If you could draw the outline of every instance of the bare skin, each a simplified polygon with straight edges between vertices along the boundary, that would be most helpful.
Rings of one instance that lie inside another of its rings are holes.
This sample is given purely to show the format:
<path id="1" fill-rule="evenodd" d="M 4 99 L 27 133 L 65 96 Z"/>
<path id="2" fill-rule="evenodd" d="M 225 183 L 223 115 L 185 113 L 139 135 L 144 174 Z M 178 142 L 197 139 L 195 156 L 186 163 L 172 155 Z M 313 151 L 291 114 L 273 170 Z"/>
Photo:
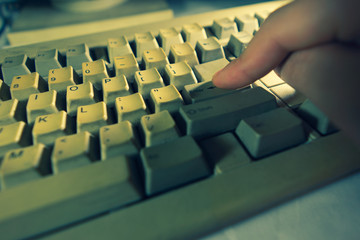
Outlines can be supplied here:
<path id="1" fill-rule="evenodd" d="M 237 88 L 251 83 L 262 77 L 275 68 L 281 78 L 308 97 L 311 101 L 326 113 L 333 122 L 353 139 L 360 147 L 360 12 L 360 1 L 356 0 L 297 0 L 279 9 L 269 16 L 253 39 L 244 53 L 237 59 L 215 74 L 213 78 L 214 84 L 221 88 Z"/>

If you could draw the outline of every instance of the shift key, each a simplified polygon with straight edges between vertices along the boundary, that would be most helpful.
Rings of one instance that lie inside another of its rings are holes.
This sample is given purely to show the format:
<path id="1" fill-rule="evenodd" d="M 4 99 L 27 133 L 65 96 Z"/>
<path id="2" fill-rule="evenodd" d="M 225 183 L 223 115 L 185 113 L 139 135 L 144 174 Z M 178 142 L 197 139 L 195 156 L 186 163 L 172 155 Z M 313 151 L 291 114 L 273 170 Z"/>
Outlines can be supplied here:
<path id="1" fill-rule="evenodd" d="M 260 87 L 257 87 L 228 95 L 188 105 L 182 106 L 179 111 L 183 120 L 181 128 L 185 131 L 186 135 L 190 135 L 197 139 L 208 137 L 234 130 L 238 124 L 240 120 L 247 117 L 256 115 L 276 108 L 277 106 L 275 97 L 270 93 Z"/>

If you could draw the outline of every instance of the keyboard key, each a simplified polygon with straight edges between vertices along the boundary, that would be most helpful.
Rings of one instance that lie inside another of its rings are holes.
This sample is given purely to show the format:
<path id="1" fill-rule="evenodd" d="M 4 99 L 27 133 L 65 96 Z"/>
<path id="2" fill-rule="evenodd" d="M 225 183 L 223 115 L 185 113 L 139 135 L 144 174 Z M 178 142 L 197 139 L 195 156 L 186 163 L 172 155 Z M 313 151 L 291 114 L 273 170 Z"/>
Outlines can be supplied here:
<path id="1" fill-rule="evenodd" d="M 236 23 L 232 20 L 226 17 L 227 18 L 215 19 L 212 26 L 212 30 L 217 38 L 220 39 L 224 39 L 229 38 L 232 33 L 236 33 L 237 31 L 237 27 Z"/>
<path id="2" fill-rule="evenodd" d="M 48 79 L 49 71 L 53 69 L 61 68 L 63 64 L 63 59 L 61 55 L 59 53 L 57 49 L 51 49 L 49 50 L 44 50 L 38 51 L 38 52 L 35 57 L 35 69 L 44 79 Z"/>
<path id="3" fill-rule="evenodd" d="M 92 60 L 88 46 L 84 43 L 76 45 L 74 45 L 67 48 L 66 53 L 66 62 L 67 66 L 72 66 L 77 73 L 81 75 L 82 67 L 82 63 L 85 62 L 91 62 Z"/>
<path id="4" fill-rule="evenodd" d="M 144 137 L 144 142 L 146 147 L 152 146 L 171 141 L 179 137 L 179 134 L 175 122 L 168 111 L 167 110 L 159 112 L 153 114 L 142 116 L 141 121 L 141 125 Z"/>
<path id="5" fill-rule="evenodd" d="M 183 90 L 185 85 L 197 83 L 197 80 L 193 71 L 191 67 L 185 62 L 177 62 L 179 63 L 170 64 L 166 65 L 165 70 L 164 80 L 165 80 L 167 85 L 173 84 L 179 91 Z"/>
<path id="6" fill-rule="evenodd" d="M 26 114 L 25 108 L 21 105 L 17 99 L 11 99 L 9 100 L 0 102 L 0 126 L 9 124 L 14 123 L 18 121 L 26 121 Z"/>
<path id="7" fill-rule="evenodd" d="M 159 88 L 164 86 L 164 83 L 162 78 L 156 68 L 153 68 L 145 70 L 136 72 L 135 77 L 135 85 L 137 89 L 138 92 L 142 95 L 144 99 L 148 99 L 150 97 L 150 93 L 151 89 L 155 88 Z"/>
<path id="8" fill-rule="evenodd" d="M 66 113 L 65 111 L 59 111 L 59 112 L 51 114 L 46 115 L 38 116 L 35 120 L 32 132 L 33 140 L 34 144 L 41 143 L 49 147 L 53 146 L 55 141 L 57 138 L 75 133 L 75 124 L 72 120 Z"/>
<path id="9" fill-rule="evenodd" d="M 260 158 L 265 156 L 285 149 L 297 145 L 306 141 L 306 137 L 301 119 L 292 114 L 284 108 L 278 108 L 255 116 L 244 118 L 236 129 L 236 133 L 251 155 L 255 158 Z"/>
<path id="10" fill-rule="evenodd" d="M 92 62 L 83 62 L 82 65 L 83 82 L 91 82 L 95 88 L 97 90 L 101 90 L 102 86 L 102 79 L 105 78 L 109 78 L 108 74 L 104 59 L 100 59 Z"/>
<path id="11" fill-rule="evenodd" d="M 125 75 L 125 76 L 127 80 L 130 84 L 134 82 L 134 76 L 135 72 L 140 70 L 139 67 L 138 63 L 133 54 L 129 54 L 119 57 L 115 57 L 114 60 L 114 64 L 116 75 L 116 76 Z"/>
<path id="12" fill-rule="evenodd" d="M 130 45 L 126 37 L 124 36 L 122 36 L 118 38 L 109 38 L 107 43 L 107 47 L 109 59 L 111 64 L 115 63 L 114 62 L 114 58 L 117 57 L 126 55 L 131 54 L 133 53 L 131 49 Z"/>
<path id="13" fill-rule="evenodd" d="M 253 36 L 251 35 L 247 32 L 242 31 L 235 34 L 232 34 L 230 38 L 229 43 L 227 47 L 229 50 L 235 57 L 239 57 L 243 52 L 246 48 L 250 42 Z"/>
<path id="14" fill-rule="evenodd" d="M 201 150 L 196 143 L 189 135 L 163 144 L 142 149 L 140 153 L 142 162 L 144 167 L 145 181 L 145 189 L 147 195 L 152 195 L 163 191 L 168 190 L 207 176 L 210 174 L 209 168 L 202 154 Z"/>
<path id="15" fill-rule="evenodd" d="M 49 91 L 30 95 L 28 101 L 26 108 L 27 116 L 27 123 L 29 124 L 33 124 L 35 120 L 38 116 L 45 115 L 53 113 L 57 113 L 60 110 L 64 110 L 65 108 L 65 104 L 58 100 L 56 91 L 52 90 L 53 91 Z"/>
<path id="16" fill-rule="evenodd" d="M 296 108 L 306 100 L 306 97 L 302 94 L 294 89 L 294 88 L 287 84 L 282 84 L 270 88 L 271 91 L 277 96 L 288 106 L 292 108 Z"/>
<path id="17" fill-rule="evenodd" d="M 225 58 L 225 56 L 224 51 L 219 41 L 214 37 L 211 37 L 206 39 L 198 41 L 195 49 L 200 62 L 201 63 L 209 62 L 215 60 Z"/>
<path id="18" fill-rule="evenodd" d="M 77 112 L 77 107 L 92 104 L 97 102 L 98 100 L 94 90 L 91 82 L 87 82 L 82 84 L 69 86 L 67 88 L 66 100 L 67 104 L 67 113 L 71 116 L 75 116 Z"/>
<path id="19" fill-rule="evenodd" d="M 10 89 L 8 85 L 0 79 L 0 101 L 5 101 L 10 99 L 11 98 Z"/>
<path id="20" fill-rule="evenodd" d="M 163 49 L 161 48 L 156 48 L 158 49 L 148 50 L 144 51 L 143 56 L 143 64 L 145 67 L 145 69 L 156 68 L 161 75 L 163 75 L 165 67 L 169 62 L 165 53 Z"/>
<path id="21" fill-rule="evenodd" d="M 100 138 L 101 156 L 101 160 L 109 160 L 113 158 L 117 158 L 119 156 L 124 155 L 128 157 L 137 157 L 138 153 L 140 147 L 139 142 L 135 136 L 132 125 L 129 121 L 123 121 L 116 124 L 101 127 L 99 131 Z"/>
<path id="22" fill-rule="evenodd" d="M 202 26 L 197 23 L 192 23 L 194 24 L 185 24 L 182 29 L 182 34 L 184 41 L 188 42 L 194 49 L 197 41 L 202 39 L 206 39 L 207 37 L 205 30 Z"/>
<path id="23" fill-rule="evenodd" d="M 129 121 L 134 125 L 138 125 L 142 116 L 148 114 L 147 107 L 143 98 L 140 93 L 135 93 L 130 95 L 116 98 L 115 107 L 118 122 L 125 121 Z"/>
<path id="24" fill-rule="evenodd" d="M 45 175 L 48 175 L 50 172 L 50 154 L 49 150 L 45 148 L 44 144 L 38 144 L 36 145 L 30 146 L 9 151 L 5 155 L 0 167 L 0 174 L 2 177 L 4 182 L 3 186 L 8 188 L 30 181 L 40 179 Z"/>
<path id="25" fill-rule="evenodd" d="M 212 81 L 212 78 L 215 73 L 225 67 L 225 66 L 229 64 L 229 62 L 227 59 L 223 58 L 212 61 L 204 63 L 194 66 L 194 72 L 198 82 L 203 82 Z"/>
<path id="26" fill-rule="evenodd" d="M 268 10 L 262 10 L 260 11 L 256 11 L 255 16 L 255 17 L 258 21 L 260 27 L 261 26 L 265 20 L 270 14 L 270 11 Z"/>
<path id="27" fill-rule="evenodd" d="M 10 90 L 12 98 L 16 98 L 17 99 L 21 102 L 26 102 L 31 94 L 33 94 L 47 91 L 48 87 L 46 81 L 36 72 L 28 74 L 14 77 L 10 87 Z"/>
<path id="28" fill-rule="evenodd" d="M 181 95 L 177 89 L 174 85 L 169 85 L 164 87 L 152 89 L 150 93 L 150 101 L 152 108 L 155 113 L 165 110 L 169 111 L 172 114 L 177 113 L 181 105 L 183 105 L 183 100 Z"/>
<path id="29" fill-rule="evenodd" d="M 122 75 L 111 78 L 106 78 L 102 79 L 103 99 L 106 104 L 110 107 L 113 107 L 115 103 L 116 98 L 119 97 L 130 95 L 132 92 L 126 79 L 125 75 Z"/>
<path id="30" fill-rule="evenodd" d="M 251 35 L 253 35 L 258 31 L 259 27 L 258 21 L 255 17 L 248 14 L 243 14 L 235 17 L 235 22 L 237 23 L 239 32 L 241 32 L 241 31 L 249 33 Z"/>
<path id="31" fill-rule="evenodd" d="M 52 170 L 54 174 L 76 168 L 88 165 L 99 158 L 97 156 L 98 151 L 98 147 L 96 145 L 94 137 L 88 132 L 84 131 L 79 133 L 67 136 L 57 138 L 54 147 L 51 158 L 52 164 Z"/>
<path id="32" fill-rule="evenodd" d="M 18 55 L 9 57 L 5 57 L 2 66 L 1 65 L 3 79 L 6 84 L 10 86 L 15 76 L 22 75 L 30 74 L 33 70 L 33 65 L 32 61 L 28 58 L 26 54 L 22 54 Z"/>
<path id="33" fill-rule="evenodd" d="M 19 121 L 21 122 L 16 122 L 5 126 L 1 126 L 0 129 L 0 159 L 4 156 L 6 152 L 18 148 L 27 146 L 31 144 L 31 136 L 28 128 L 25 123 L 26 122 Z"/>
<path id="34" fill-rule="evenodd" d="M 206 81 L 208 82 L 203 82 L 199 83 L 186 85 L 183 92 L 182 93 L 184 100 L 187 104 L 189 104 L 206 100 L 226 95 L 231 94 L 235 92 L 241 90 L 239 89 L 222 89 L 218 88 L 213 85 L 212 81 Z M 245 87 L 241 89 L 247 89 L 250 87 L 248 86 Z"/>
<path id="35" fill-rule="evenodd" d="M 238 91 L 232 94 L 188 105 L 181 106 L 179 111 L 184 121 L 185 126 L 182 126 L 188 136 L 189 135 L 193 136 L 196 138 L 202 138 L 212 136 L 234 130 L 241 119 L 268 111 L 277 107 L 275 97 L 264 89 L 260 88 L 248 89 L 250 90 Z"/>
<path id="36" fill-rule="evenodd" d="M 104 102 L 99 102 L 97 103 L 96 103 L 84 106 L 79 106 L 77 110 L 77 133 L 84 131 L 87 131 L 94 135 L 98 135 L 99 128 L 108 124 L 108 117 L 106 105 Z"/>
<path id="37" fill-rule="evenodd" d="M 57 91 L 58 94 L 64 96 L 66 95 L 67 87 L 70 86 L 77 84 L 80 84 L 79 76 L 78 75 L 75 71 L 72 66 L 68 66 L 63 68 L 53 69 L 49 71 L 48 80 L 48 82 L 49 90 L 53 90 Z"/>
<path id="38" fill-rule="evenodd" d="M 194 47 L 191 46 L 189 42 L 185 42 L 185 43 L 171 45 L 169 59 L 171 63 L 177 63 L 179 62 L 186 61 L 189 66 L 193 67 L 199 63 Z"/>
<path id="39" fill-rule="evenodd" d="M 159 46 L 155 38 L 151 32 L 146 32 L 144 33 L 135 33 L 135 38 L 136 52 L 136 56 L 140 59 L 142 58 L 143 54 L 144 51 L 159 48 Z"/>
<path id="40" fill-rule="evenodd" d="M 265 76 L 261 78 L 261 82 L 263 82 L 266 86 L 270 88 L 271 87 L 285 83 L 274 71 L 272 71 L 266 75 Z"/>
<path id="41" fill-rule="evenodd" d="M 239 167 L 242 167 L 248 164 L 252 161 L 250 157 L 242 146 L 236 138 L 233 133 L 226 133 L 217 136 L 200 141 L 199 145 L 203 151 L 204 156 L 208 159 L 211 167 L 216 175 L 220 174 L 225 173 Z"/>
<path id="42" fill-rule="evenodd" d="M 323 135 L 326 135 L 337 131 L 337 128 L 323 112 L 313 104 L 310 100 L 306 99 L 300 106 L 297 110 L 297 112 L 301 117 L 303 119 L 308 123 L 315 129 Z"/>
<path id="43" fill-rule="evenodd" d="M 168 29 L 160 29 L 159 32 L 159 36 L 160 44 L 164 51 L 167 56 L 169 55 L 170 49 L 170 48 L 172 44 L 183 43 L 183 39 L 180 33 L 174 28 L 170 28 Z"/>

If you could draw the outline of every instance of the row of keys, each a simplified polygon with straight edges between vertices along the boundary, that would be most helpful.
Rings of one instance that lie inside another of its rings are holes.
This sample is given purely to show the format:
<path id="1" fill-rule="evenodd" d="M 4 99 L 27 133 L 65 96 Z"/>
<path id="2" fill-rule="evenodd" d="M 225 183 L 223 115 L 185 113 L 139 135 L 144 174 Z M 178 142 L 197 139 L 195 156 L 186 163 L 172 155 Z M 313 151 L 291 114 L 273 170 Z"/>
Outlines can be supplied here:
<path id="1" fill-rule="evenodd" d="M 216 39 L 230 38 L 229 50 L 236 56 L 240 54 L 239 49 L 243 49 L 251 38 L 254 32 L 258 29 L 255 24 L 258 20 L 249 16 L 240 16 L 235 18 L 235 21 L 227 18 L 215 20 L 213 24 L 212 29 L 216 37 L 207 36 L 205 29 L 197 23 L 185 25 L 180 33 L 174 28 L 160 30 L 158 43 L 154 35 L 150 32 L 141 33 L 135 34 L 135 49 L 134 54 L 125 36 L 108 39 L 107 52 L 107 56 L 91 56 L 89 48 L 86 44 L 82 44 L 71 46 L 66 49 L 66 57 L 62 56 L 57 49 L 42 50 L 37 53 L 34 60 L 30 59 L 24 54 L 16 56 L 6 57 L 2 66 L 2 73 L 5 83 L 11 84 L 13 77 L 30 73 L 35 71 L 39 73 L 44 79 L 48 78 L 50 70 L 67 66 L 72 66 L 77 73 L 81 74 L 82 64 L 85 62 L 91 62 L 95 58 L 109 60 L 111 67 L 116 66 L 114 58 L 133 54 L 138 62 L 143 59 L 146 65 L 152 62 L 150 58 L 159 58 L 164 62 L 167 56 L 175 62 L 183 61 L 185 52 L 187 59 L 189 54 L 193 55 L 195 49 L 199 57 L 200 63 L 208 62 L 225 56 L 220 42 Z M 163 49 L 163 53 L 155 52 L 144 58 L 144 52 L 156 49 L 160 47 Z M 188 60 L 191 66 L 199 63 L 196 58 Z M 172 50 L 173 44 L 178 46 Z M 184 45 L 183 42 L 187 42 L 189 46 Z M 249 20 L 251 17 L 253 23 Z M 235 26 L 238 24 L 239 28 Z"/>
<path id="2" fill-rule="evenodd" d="M 307 134 L 302 121 L 292 113 L 283 108 L 277 108 L 274 96 L 261 88 L 256 88 L 243 91 L 237 91 L 213 100 L 201 101 L 192 105 L 182 106 L 179 111 L 184 123 L 177 125 L 168 111 L 162 111 L 154 114 L 144 115 L 140 118 L 141 140 L 129 121 L 122 121 L 116 124 L 108 125 L 104 116 L 106 109 L 103 102 L 78 109 L 78 120 L 83 123 L 77 125 L 77 133 L 68 135 L 58 127 L 68 123 L 59 124 L 52 132 L 45 132 L 50 128 L 62 117 L 62 122 L 66 117 L 65 111 L 57 115 L 52 114 L 39 117 L 33 128 L 34 145 L 31 145 L 31 137 L 28 126 L 23 122 L 18 122 L 0 128 L 0 134 L 8 137 L 2 137 L 0 151 L 4 158 L 1 166 L 2 176 L 25 171 L 22 181 L 40 177 L 51 172 L 58 173 L 90 164 L 95 161 L 115 158 L 120 155 L 125 155 L 131 158 L 136 157 L 140 150 L 140 155 L 143 162 L 146 181 L 145 187 L 147 194 L 154 194 L 184 183 L 194 178 L 189 176 L 178 181 L 174 178 L 172 183 L 160 183 L 154 178 L 154 174 L 166 174 L 157 172 L 168 168 L 173 169 L 174 165 L 168 165 L 166 159 L 169 155 L 168 151 L 173 152 L 178 151 L 177 144 L 182 141 L 187 142 L 182 144 L 186 145 L 194 141 L 189 137 L 182 138 L 177 127 L 185 129 L 185 134 L 193 136 L 197 139 L 207 138 L 233 130 L 252 157 L 257 159 L 307 141 Z M 207 166 L 202 160 L 195 160 L 188 164 L 199 164 L 199 172 L 195 175 L 194 179 L 200 178 L 209 174 Z M 90 110 L 96 111 L 99 121 L 94 121 L 96 126 L 87 124 L 93 119 L 87 115 Z M 308 101 L 299 111 L 302 115 L 309 116 L 307 109 L 315 109 Z M 203 159 L 200 152 L 194 149 L 187 159 Z M 23 154 L 27 162 L 14 163 L 13 159 L 22 158 Z M 230 107 L 223 108 L 229 101 L 237 103 Z M 51 156 L 45 145 L 54 147 Z M 181 160 L 180 166 L 186 166 L 186 160 Z M 335 130 L 329 127 L 326 134 L 331 133 Z M 196 144 L 191 143 L 188 149 L 195 148 Z M 52 138 L 50 143 L 43 142 L 44 138 L 48 140 Z M 6 178 L 8 182 L 12 182 L 13 177 Z M 34 135 L 35 130 L 38 135 Z M 146 147 L 141 150 L 141 146 Z M 39 132 L 43 131 L 43 135 Z"/>
<path id="3" fill-rule="evenodd" d="M 216 88 L 209 80 L 208 82 L 196 83 L 193 72 L 187 80 L 185 75 L 181 76 L 184 83 L 193 83 L 184 86 L 181 95 L 179 90 L 172 84 L 164 86 L 162 81 L 148 81 L 145 73 L 140 77 L 145 81 L 141 81 L 139 92 L 135 93 L 129 92 L 129 87 L 124 77 L 120 78 L 116 77 L 103 80 L 104 86 L 104 101 L 106 106 L 115 110 L 115 115 L 110 117 L 111 119 L 115 118 L 119 121 L 128 120 L 134 123 L 139 122 L 139 117 L 150 112 L 156 113 L 167 109 L 171 114 L 175 114 L 184 103 L 189 104 L 228 94 L 237 90 L 224 90 Z M 6 125 L 20 120 L 32 125 L 37 117 L 54 113 L 65 110 L 69 116 L 76 116 L 80 107 L 95 104 L 99 102 L 99 97 L 90 82 L 82 84 L 68 86 L 65 100 L 55 90 L 39 93 L 31 94 L 26 102 L 22 102 L 15 99 L 0 102 L 0 125 Z M 187 66 L 183 63 L 172 68 L 180 73 L 182 65 Z"/>

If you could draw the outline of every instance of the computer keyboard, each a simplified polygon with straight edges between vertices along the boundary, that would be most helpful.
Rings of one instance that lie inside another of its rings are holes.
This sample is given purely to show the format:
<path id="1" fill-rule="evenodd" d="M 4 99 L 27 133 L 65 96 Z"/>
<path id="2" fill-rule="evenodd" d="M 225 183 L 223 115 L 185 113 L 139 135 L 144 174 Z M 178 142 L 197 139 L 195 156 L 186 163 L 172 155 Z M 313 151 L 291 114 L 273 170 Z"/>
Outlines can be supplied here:
<path id="1" fill-rule="evenodd" d="M 212 75 L 241 54 L 268 14 L 287 2 L 275 1 L 177 18 L 166 21 L 94 34 L 16 47 L 0 49 L 2 79 L 0 87 L 0 225 L 1 239 L 43 238 L 48 239 L 191 239 L 198 238 L 251 216 L 263 210 L 354 172 L 360 168 L 360 150 L 329 121 L 327 117 L 308 100 L 272 72 L 249 86 L 234 90 L 217 89 L 211 82 Z"/>

